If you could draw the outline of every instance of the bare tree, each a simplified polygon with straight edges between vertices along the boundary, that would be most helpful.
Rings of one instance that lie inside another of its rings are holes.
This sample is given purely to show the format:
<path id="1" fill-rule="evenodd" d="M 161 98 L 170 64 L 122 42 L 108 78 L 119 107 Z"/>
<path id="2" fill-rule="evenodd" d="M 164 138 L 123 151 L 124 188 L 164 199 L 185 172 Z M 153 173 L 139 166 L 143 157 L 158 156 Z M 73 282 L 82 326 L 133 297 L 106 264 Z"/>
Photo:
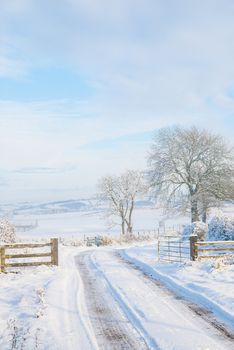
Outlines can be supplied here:
<path id="1" fill-rule="evenodd" d="M 107 217 L 112 218 L 116 217 L 120 218 L 121 224 L 121 228 L 122 234 L 125 234 L 127 228 L 127 233 L 132 233 L 133 225 L 132 220 L 132 216 L 135 204 L 136 198 L 139 194 L 144 193 L 146 189 L 144 178 L 141 172 L 132 170 L 128 170 L 119 176 L 107 176 L 102 178 L 99 182 L 98 186 L 99 194 L 99 198 L 103 199 L 108 200 L 109 205 L 107 213 Z M 116 224 L 113 220 L 112 224 Z"/>
<path id="2" fill-rule="evenodd" d="M 201 130 L 195 127 L 187 129 L 179 127 L 161 129 L 156 133 L 149 158 L 149 171 L 151 187 L 155 189 L 155 193 L 165 202 L 168 208 L 176 207 L 178 210 L 190 208 L 192 222 L 199 221 L 199 216 L 202 214 L 204 222 L 206 219 L 206 215 L 208 208 L 215 205 L 222 200 L 230 199 L 234 199 L 234 167 L 233 154 L 232 150 L 221 136 L 213 134 L 206 130 Z"/>

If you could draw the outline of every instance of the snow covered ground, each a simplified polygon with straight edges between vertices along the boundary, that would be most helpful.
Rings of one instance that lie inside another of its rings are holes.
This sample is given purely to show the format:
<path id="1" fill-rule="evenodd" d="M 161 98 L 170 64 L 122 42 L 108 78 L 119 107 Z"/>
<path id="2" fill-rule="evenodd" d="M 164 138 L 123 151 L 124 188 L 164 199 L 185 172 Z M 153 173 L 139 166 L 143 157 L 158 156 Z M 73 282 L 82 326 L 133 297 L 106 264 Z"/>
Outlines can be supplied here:
<path id="1" fill-rule="evenodd" d="M 234 265 L 226 265 L 218 261 L 192 262 L 181 264 L 158 263 L 156 255 L 156 243 L 152 244 L 124 247 L 88 248 L 60 247 L 59 267 L 44 267 L 26 268 L 19 273 L 0 274 L 0 350 L 22 349 L 27 350 L 74 350 L 78 348 L 83 350 L 105 349 L 109 350 L 116 349 L 142 350 L 147 349 L 182 350 L 186 349 L 204 350 L 233 349 L 234 333 L 234 298 L 233 294 L 234 276 Z M 52 236 L 72 237 L 77 238 L 87 235 L 106 233 L 118 234 L 118 228 L 108 231 L 99 212 L 83 212 L 30 216 L 25 217 L 17 215 L 17 219 L 28 220 L 38 219 L 40 225 L 31 231 L 18 232 L 19 239 L 46 239 Z M 161 218 L 157 210 L 147 209 L 138 209 L 135 213 L 135 230 L 148 230 L 156 228 Z M 166 222 L 169 227 L 176 223 L 173 219 Z M 177 223 L 185 223 L 184 218 L 179 218 Z M 201 309 L 200 306 L 212 312 L 212 314 Z"/>
<path id="2" fill-rule="evenodd" d="M 80 281 L 74 258 L 78 251 L 71 248 L 60 248 L 60 267 L 50 267 L 42 266 L 34 268 L 28 268 L 22 269 L 18 274 L 0 274 L 0 350 L 20 349 L 31 350 L 35 349 L 44 350 L 50 350 L 77 349 L 77 345 L 79 344 L 80 349 L 94 349 L 89 344 L 89 333 L 92 333 L 88 320 L 81 317 L 84 307 L 82 301 L 82 285 Z"/>
<path id="3" fill-rule="evenodd" d="M 40 267 L 22 270 L 19 274 L 0 274 L 0 350 L 21 349 L 30 350 L 35 349 L 44 350 L 110 349 L 169 349 L 186 350 L 190 348 L 198 350 L 232 349 L 231 341 L 208 321 L 201 317 L 182 300 L 166 289 L 153 278 L 157 278 L 178 294 L 208 307 L 224 322 L 234 329 L 233 285 L 234 281 L 234 265 L 215 267 L 210 263 L 190 263 L 183 265 L 157 263 L 155 245 L 120 248 L 88 248 L 60 247 L 60 267 Z M 139 269 L 138 271 L 127 260 L 133 262 Z M 150 278 L 140 271 L 150 274 Z"/>
<path id="4" fill-rule="evenodd" d="M 48 289 L 51 283 L 59 278 L 58 273 L 55 268 L 42 267 L 38 267 L 31 270 L 25 270 L 18 274 L 0 274 L 0 349 L 4 350 L 17 349 L 37 349 L 35 348 L 44 349 L 43 345 L 46 338 L 46 343 L 50 347 L 54 340 L 47 328 L 47 323 L 45 319 L 45 313 L 47 309 L 47 303 Z"/>
<path id="5" fill-rule="evenodd" d="M 169 263 L 157 262 L 156 250 L 155 244 L 141 247 L 134 247 L 121 251 L 122 256 L 127 260 L 133 263 L 143 271 L 156 279 L 161 281 L 170 289 L 179 295 L 200 305 L 211 311 L 221 320 L 234 330 L 234 259 L 226 259 L 226 265 L 223 261 L 223 259 L 203 261 L 189 261 L 184 264 L 174 263 Z"/>
<path id="6" fill-rule="evenodd" d="M 99 234 L 110 235 L 116 235 L 120 234 L 120 226 L 116 226 L 109 229 L 104 218 L 102 211 L 77 211 L 79 212 L 74 212 L 50 214 L 34 215 L 36 214 L 28 215 L 17 215 L 12 219 L 18 223 L 31 223 L 37 221 L 38 225 L 37 227 L 25 232 L 17 232 L 18 236 L 22 238 L 28 238 L 43 237 L 43 238 L 55 236 L 55 237 L 72 238 L 82 238 L 85 236 L 94 236 Z M 134 228 L 135 231 L 139 231 L 144 230 L 144 231 L 157 229 L 162 218 L 162 210 L 145 208 L 143 209 L 136 209 L 133 216 Z M 165 224 L 168 228 L 173 226 L 178 227 L 189 222 L 189 217 L 179 217 L 175 219 L 169 219 L 165 221 Z"/>
<path id="7" fill-rule="evenodd" d="M 110 251 L 92 252 L 89 256 L 87 265 L 91 264 L 92 270 L 96 270 L 96 279 L 103 280 L 107 283 L 108 291 L 118 303 L 126 317 L 128 318 L 145 341 L 148 347 L 154 349 L 188 349 L 192 343 L 192 349 L 227 349 L 231 348 L 229 343 L 224 340 L 222 336 L 200 317 L 193 312 L 182 302 L 146 277 L 140 272 L 134 269 L 120 259 Z"/>
<path id="8" fill-rule="evenodd" d="M 39 226 L 27 231 L 18 231 L 17 234 L 20 238 L 49 238 L 53 236 L 55 237 L 82 239 L 86 236 L 105 235 L 120 235 L 120 226 L 108 227 L 104 214 L 98 207 L 96 211 L 92 206 L 92 210 L 82 210 L 74 212 L 40 214 L 31 213 L 14 215 L 10 220 L 12 220 L 18 224 L 31 224 L 37 222 Z M 166 217 L 162 209 L 151 208 L 147 207 L 143 208 L 136 208 L 133 215 L 134 232 L 141 231 L 157 230 L 161 222 L 164 223 L 166 228 L 174 228 L 182 231 L 182 226 L 191 222 L 189 216 Z M 222 207 L 222 212 L 227 215 L 234 215 L 234 205 L 227 204 Z M 215 215 L 219 210 L 216 209 L 212 211 L 211 215 Z"/>

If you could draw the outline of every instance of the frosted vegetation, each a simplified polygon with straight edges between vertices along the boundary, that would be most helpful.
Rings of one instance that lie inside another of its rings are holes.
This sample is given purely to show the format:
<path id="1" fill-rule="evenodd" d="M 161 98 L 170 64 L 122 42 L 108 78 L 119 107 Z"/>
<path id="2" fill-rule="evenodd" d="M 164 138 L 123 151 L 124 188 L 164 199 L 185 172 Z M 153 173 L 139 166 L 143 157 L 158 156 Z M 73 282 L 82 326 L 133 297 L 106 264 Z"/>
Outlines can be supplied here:
<path id="1" fill-rule="evenodd" d="M 149 169 L 150 187 L 168 210 L 173 210 L 177 212 L 190 212 L 192 222 L 201 221 L 206 222 L 208 212 L 210 208 L 218 206 L 221 201 L 234 198 L 234 167 L 233 150 L 221 136 L 213 134 L 207 130 L 201 130 L 195 127 L 187 128 L 175 127 L 163 128 L 156 132 L 149 159 Z"/>
<path id="2" fill-rule="evenodd" d="M 14 225 L 8 220 L 6 219 L 1 219 L 0 222 L 0 243 L 11 243 L 16 241 L 16 234 Z"/>
<path id="3" fill-rule="evenodd" d="M 195 222 L 191 224 L 185 226 L 182 233 L 182 240 L 186 240 L 192 235 L 197 235 L 199 240 L 218 241 L 223 241 L 234 240 L 234 217 L 220 214 L 211 218 L 208 224 L 200 222 Z"/>
<path id="4" fill-rule="evenodd" d="M 200 222 L 195 222 L 193 223 L 185 226 L 182 233 L 182 240 L 187 240 L 192 235 L 196 235 L 198 238 L 198 240 L 204 240 L 206 236 L 208 229 L 208 224 Z"/>
<path id="5" fill-rule="evenodd" d="M 230 240 L 234 240 L 234 217 L 220 216 L 216 216 L 211 219 L 211 220 L 209 224 L 209 229 L 207 235 L 207 239 L 211 241 L 214 240 L 214 241 L 218 240 L 219 241 L 223 240 L 225 241 Z"/>

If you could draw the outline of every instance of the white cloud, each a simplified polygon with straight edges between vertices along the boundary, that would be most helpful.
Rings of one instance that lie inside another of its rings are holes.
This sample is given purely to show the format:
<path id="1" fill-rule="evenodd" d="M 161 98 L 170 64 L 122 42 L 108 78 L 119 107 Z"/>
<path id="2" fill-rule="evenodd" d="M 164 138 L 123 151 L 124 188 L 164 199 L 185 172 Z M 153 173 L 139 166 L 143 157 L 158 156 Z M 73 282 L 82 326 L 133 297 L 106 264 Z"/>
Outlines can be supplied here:
<path id="1" fill-rule="evenodd" d="M 234 47 L 232 43 L 234 35 L 233 13 L 234 9 L 233 1 L 196 0 L 192 1 L 122 0 L 66 0 L 60 1 L 12 0 L 0 3 L 0 20 L 1 24 L 0 43 L 0 76 L 20 79 L 24 75 L 29 76 L 32 69 L 39 67 L 63 67 L 80 72 L 94 92 L 83 101 L 68 100 L 42 101 L 39 95 L 37 102 L 0 101 L 0 147 L 4 152 L 1 158 L 2 168 L 10 172 L 19 169 L 34 169 L 34 174 L 8 175 L 12 190 L 16 188 L 67 188 L 67 182 L 74 188 L 77 182 L 82 186 L 93 184 L 99 176 L 109 171 L 117 172 L 127 167 L 143 167 L 148 145 L 136 140 L 132 143 L 122 142 L 117 150 L 110 149 L 84 150 L 83 146 L 97 141 L 108 140 L 135 133 L 148 132 L 160 127 L 177 123 L 188 125 L 196 123 L 231 136 L 230 124 L 223 122 L 226 116 L 233 113 L 233 99 L 226 96 L 226 90 L 234 84 Z M 40 173 L 35 169 L 55 169 L 53 175 L 48 172 Z M 75 169 L 65 173 L 56 169 Z"/>

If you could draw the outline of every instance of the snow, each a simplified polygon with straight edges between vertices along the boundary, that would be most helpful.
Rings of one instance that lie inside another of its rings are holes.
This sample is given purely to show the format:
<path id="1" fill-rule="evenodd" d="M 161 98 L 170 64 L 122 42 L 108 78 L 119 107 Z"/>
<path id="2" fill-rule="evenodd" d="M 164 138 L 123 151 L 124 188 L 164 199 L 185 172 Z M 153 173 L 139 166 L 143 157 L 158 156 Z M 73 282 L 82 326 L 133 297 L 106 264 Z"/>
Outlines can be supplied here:
<path id="1" fill-rule="evenodd" d="M 88 265 L 92 265 L 92 271 L 95 271 L 96 277 L 97 285 L 107 283 L 106 292 L 111 294 L 126 317 L 133 324 L 140 334 L 145 340 L 150 349 L 168 349 L 188 350 L 189 344 L 193 344 L 193 349 L 231 349 L 226 343 L 224 348 L 224 345 L 222 341 L 212 329 L 205 324 L 203 320 L 198 317 L 186 307 L 183 303 L 178 301 L 174 296 L 169 294 L 145 278 L 143 274 L 123 263 L 113 251 L 107 250 L 98 250 L 88 253 Z"/>
<path id="2" fill-rule="evenodd" d="M 84 235 L 89 236 L 93 236 L 102 234 L 107 235 L 120 235 L 120 226 L 108 228 L 102 211 L 90 211 L 86 211 L 62 213 L 34 215 L 14 215 L 13 220 L 17 222 L 30 223 L 37 221 L 38 222 L 38 226 L 30 230 L 23 232 L 18 231 L 17 234 L 20 238 L 38 238 L 36 237 L 45 238 L 50 237 L 75 238 L 83 239 Z M 162 210 L 146 208 L 144 209 L 140 208 L 135 210 L 133 214 L 134 230 L 135 232 L 142 231 L 154 230 L 158 228 L 160 220 L 162 219 Z M 188 217 L 177 217 L 179 218 L 165 220 L 166 227 L 175 227 L 181 230 L 182 223 L 190 222 Z"/>
<path id="3" fill-rule="evenodd" d="M 43 349 L 44 340 L 46 339 L 46 344 L 50 347 L 54 340 L 45 325 L 45 316 L 44 314 L 47 306 L 45 301 L 46 297 L 46 292 L 51 281 L 57 278 L 57 274 L 54 268 L 38 267 L 31 270 L 26 270 L 16 274 L 0 274 L 0 296 L 1 294 L 0 303 L 1 316 L 0 319 L 0 349 L 4 350 L 13 349 L 21 349 L 24 344 L 24 349 L 34 349 L 37 345 L 39 349 Z"/>
<path id="4" fill-rule="evenodd" d="M 95 349 L 95 339 L 92 335 L 92 330 L 87 319 L 81 317 L 84 308 L 82 300 L 82 285 L 79 280 L 78 272 L 74 262 L 74 256 L 78 252 L 73 248 L 64 247 L 60 249 L 60 267 L 51 267 L 43 266 L 23 269 L 18 273 L 0 274 L 0 350 L 21 349 L 30 350 L 34 349 L 45 350 L 54 349 L 52 350 L 75 349 L 78 343 L 82 349 Z"/>
<path id="5" fill-rule="evenodd" d="M 155 244 L 141 247 L 134 247 L 123 250 L 122 254 L 124 258 L 134 263 L 144 271 L 163 282 L 172 290 L 178 294 L 210 310 L 220 319 L 227 324 L 230 328 L 234 329 L 234 297 L 233 293 L 234 277 L 234 265 L 232 260 L 232 264 L 224 264 L 221 259 L 216 261 L 212 260 L 203 262 L 196 261 L 183 264 L 175 263 L 170 264 L 157 262 L 156 251 Z"/>
<path id="6" fill-rule="evenodd" d="M 230 240 L 234 240 L 234 217 L 227 216 L 223 215 L 219 215 L 212 218 L 209 224 L 209 229 L 207 235 L 207 239 L 211 241 Z"/>
<path id="7" fill-rule="evenodd" d="M 0 350 L 20 349 L 29 350 L 35 349 L 44 350 L 76 350 L 78 345 L 80 349 L 95 350 L 99 348 L 92 317 L 89 313 L 83 278 L 75 256 L 85 254 L 88 268 L 92 269 L 93 281 L 105 295 L 100 294 L 100 299 L 109 300 L 112 312 L 117 306 L 124 323 L 131 323 L 141 339 L 145 340 L 150 349 L 188 350 L 190 342 L 195 350 L 222 349 L 231 349 L 228 344 L 224 344 L 217 333 L 197 316 L 188 311 L 185 305 L 174 297 L 144 278 L 140 272 L 131 268 L 118 255 L 134 264 L 142 271 L 165 284 L 173 292 L 210 310 L 229 328 L 234 330 L 234 299 L 233 295 L 234 275 L 234 264 L 226 260 L 190 262 L 183 264 L 158 263 L 156 253 L 156 243 L 150 245 L 145 243 L 137 246 L 102 248 L 66 247 L 59 245 L 59 267 L 44 266 L 21 269 L 18 273 L 0 274 Z M 30 221 L 38 219 L 39 226 L 29 231 L 16 233 L 20 239 L 47 239 L 53 236 L 70 237 L 80 237 L 110 232 L 118 235 L 118 227 L 108 231 L 99 212 L 60 213 L 47 215 L 20 217 Z M 148 230 L 156 228 L 160 219 L 157 210 L 141 209 L 135 211 L 135 230 Z M 172 226 L 175 221 L 167 220 L 166 225 Z M 177 223 L 185 222 L 182 218 L 178 218 Z M 106 349 L 112 349 L 106 345 Z"/>
<path id="8" fill-rule="evenodd" d="M 156 249 L 154 245 L 119 248 L 92 248 L 60 247 L 60 267 L 48 267 L 44 266 L 23 269 L 18 273 L 0 274 L 0 350 L 21 349 L 30 350 L 36 348 L 40 350 L 75 350 L 78 343 L 80 349 L 91 350 L 98 349 L 97 339 L 92 326 L 92 318 L 87 311 L 84 286 L 75 258 L 79 253 L 87 257 L 88 265 L 94 275 L 94 282 L 104 286 L 103 293 L 110 295 L 106 300 L 114 299 L 124 316 L 134 327 L 151 349 L 170 349 L 187 350 L 187 345 L 185 338 L 194 344 L 194 349 L 229 349 L 229 345 L 224 347 L 217 334 L 213 334 L 211 329 L 195 316 L 173 297 L 166 294 L 157 287 L 148 281 L 144 281 L 143 277 L 136 271 L 123 262 L 118 256 L 119 251 L 124 258 L 131 261 L 153 277 L 157 277 L 177 293 L 195 301 L 213 310 L 215 314 L 229 325 L 233 327 L 234 311 L 233 294 L 234 272 L 234 266 L 218 264 L 214 266 L 213 262 L 189 263 L 184 265 L 156 263 Z M 112 311 L 117 306 L 112 305 Z"/>
<path id="9" fill-rule="evenodd" d="M 208 230 L 208 224 L 201 222 L 197 221 L 199 222 L 194 222 L 191 224 L 185 226 L 182 232 L 182 240 L 188 240 L 191 235 L 196 235 L 198 238 L 198 240 L 204 240 L 206 234 Z"/>
<path id="10" fill-rule="evenodd" d="M 92 206 L 92 210 L 84 210 L 73 212 L 38 214 L 33 213 L 25 215 L 21 214 L 15 215 L 9 219 L 11 221 L 27 225 L 33 225 L 37 222 L 38 226 L 24 232 L 19 230 L 16 233 L 19 238 L 24 239 L 31 239 L 57 237 L 61 237 L 65 239 L 82 239 L 86 236 L 107 235 L 112 235 L 116 236 L 120 234 L 120 226 L 117 226 L 109 228 L 105 219 L 103 210 L 98 207 L 95 211 Z M 189 224 L 190 220 L 189 216 L 168 217 L 164 215 L 163 210 L 159 208 L 136 208 L 133 213 L 133 222 L 134 232 L 158 230 L 159 227 L 161 232 L 165 229 L 174 228 L 180 232 L 183 232 L 183 226 Z M 223 207 L 222 212 L 224 216 L 230 216 L 234 210 L 233 205 L 230 204 Z M 215 210 L 211 215 L 218 215 Z"/>
<path id="11" fill-rule="evenodd" d="M 62 349 L 72 350 L 76 349 L 78 344 L 81 349 L 93 350 L 97 349 L 96 340 L 93 334 L 89 319 L 88 318 L 83 296 L 83 286 L 76 266 L 74 257 L 77 255 L 77 249 L 73 248 L 63 248 L 61 253 L 62 265 L 59 269 L 59 278 L 55 279 L 48 290 L 47 295 L 49 303 L 46 324 L 56 340 L 51 349 Z M 83 251 L 79 248 L 79 252 Z"/>

